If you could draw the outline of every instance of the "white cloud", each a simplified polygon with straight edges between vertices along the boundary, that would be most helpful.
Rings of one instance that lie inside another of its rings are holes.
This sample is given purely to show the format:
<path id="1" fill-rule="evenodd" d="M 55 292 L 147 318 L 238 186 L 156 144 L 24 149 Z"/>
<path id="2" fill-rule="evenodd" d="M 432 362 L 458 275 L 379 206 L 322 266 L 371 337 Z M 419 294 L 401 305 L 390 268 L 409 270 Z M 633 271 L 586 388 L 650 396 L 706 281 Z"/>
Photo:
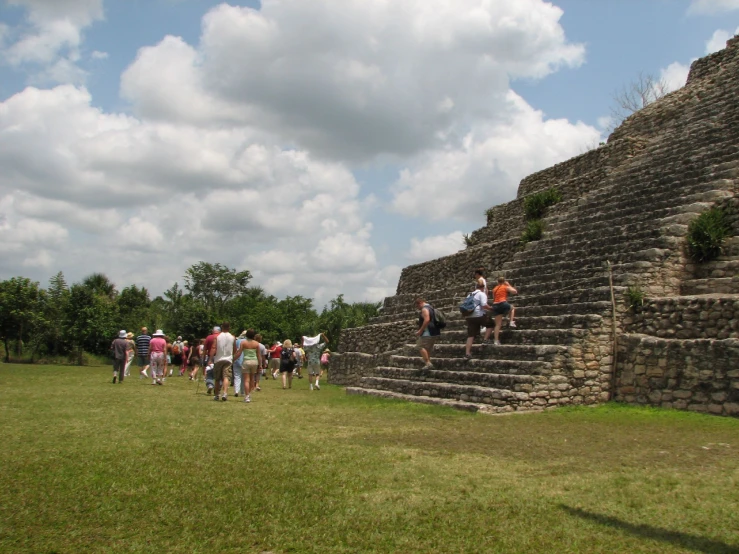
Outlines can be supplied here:
<path id="1" fill-rule="evenodd" d="M 662 81 L 666 84 L 668 93 L 681 88 L 686 84 L 690 68 L 689 65 L 685 65 L 678 62 L 674 62 L 665 68 L 661 69 L 660 74 Z"/>
<path id="2" fill-rule="evenodd" d="M 64 267 L 70 281 L 94 270 L 104 270 L 116 283 L 143 283 L 157 293 L 181 278 L 185 268 L 202 259 L 253 270 L 270 293 L 314 295 L 319 288 L 332 293 L 346 292 L 348 299 L 364 299 L 370 287 L 378 290 L 387 286 L 370 242 L 371 232 L 359 186 L 350 172 L 340 164 L 315 160 L 304 151 L 259 144 L 244 128 L 200 129 L 184 124 L 153 122 L 93 109 L 88 91 L 70 86 L 60 86 L 50 90 L 27 89 L 0 104 L 0 196 L 2 275 L 11 275 L 31 269 Z M 274 264 L 274 259 L 287 260 L 286 264 Z M 275 259 L 274 251 L 288 254 Z"/>
<path id="3" fill-rule="evenodd" d="M 408 215 L 426 214 L 433 219 L 455 218 L 465 221 L 481 221 L 487 208 L 514 199 L 519 181 L 527 175 L 578 154 L 593 144 L 597 144 L 601 137 L 600 131 L 582 123 L 572 124 L 565 120 L 546 120 L 541 112 L 533 109 L 519 96 L 511 91 L 506 98 L 506 118 L 496 122 L 477 125 L 465 136 L 459 147 L 433 151 L 420 156 L 402 172 L 394 187 L 393 210 Z"/>
<path id="4" fill-rule="evenodd" d="M 24 21 L 13 32 L 18 36 L 16 41 L 3 46 L 0 56 L 4 61 L 14 67 L 30 64 L 36 68 L 31 77 L 31 82 L 78 83 L 84 81 L 85 73 L 76 65 L 80 58 L 80 50 L 83 30 L 104 17 L 102 0 L 8 0 L 9 4 L 26 8 Z M 10 29 L 6 29 L 3 35 L 10 35 Z"/>
<path id="5" fill-rule="evenodd" d="M 569 44 L 559 23 L 562 10 L 540 0 L 520 0 L 516 2 L 465 0 L 398 0 L 394 2 L 367 2 L 363 0 L 317 0 L 308 4 L 301 0 L 265 0 L 260 10 L 222 4 L 205 15 L 200 45 L 195 49 L 176 37 L 168 37 L 155 47 L 143 49 L 122 79 L 122 95 L 132 102 L 136 113 L 147 118 L 241 124 L 245 121 L 322 156 L 345 160 L 367 160 L 383 153 L 405 156 L 439 144 L 448 136 L 463 134 L 471 119 L 498 117 L 503 106 L 495 100 L 506 95 L 510 78 L 541 78 L 563 66 L 577 66 L 584 61 L 584 46 Z"/>
<path id="6" fill-rule="evenodd" d="M 103 60 L 108 59 L 109 55 L 107 52 L 95 50 L 91 54 L 91 58 L 95 60 Z"/>
<path id="7" fill-rule="evenodd" d="M 408 251 L 407 258 L 415 262 L 429 260 L 455 253 L 464 248 L 463 232 L 459 231 L 455 231 L 447 235 L 431 236 L 420 240 L 417 238 L 412 238 L 409 253 Z"/>
<path id="8" fill-rule="evenodd" d="M 705 53 L 710 54 L 726 48 L 726 42 L 736 34 L 739 34 L 739 27 L 733 33 L 721 29 L 714 32 L 711 38 L 707 41 Z"/>
<path id="9" fill-rule="evenodd" d="M 716 14 L 735 10 L 739 10 L 739 0 L 692 0 L 688 10 L 689 13 L 696 14 Z"/>

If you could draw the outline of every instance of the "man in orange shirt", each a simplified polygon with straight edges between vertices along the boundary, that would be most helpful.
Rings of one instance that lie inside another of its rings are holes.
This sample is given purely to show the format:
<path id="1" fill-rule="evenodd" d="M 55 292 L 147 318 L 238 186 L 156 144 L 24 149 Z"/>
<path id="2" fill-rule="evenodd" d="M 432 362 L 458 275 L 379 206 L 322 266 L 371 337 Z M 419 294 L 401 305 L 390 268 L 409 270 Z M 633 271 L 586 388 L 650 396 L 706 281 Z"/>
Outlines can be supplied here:
<path id="1" fill-rule="evenodd" d="M 507 300 L 508 294 L 517 294 L 517 290 L 510 285 L 503 276 L 499 276 L 497 286 L 492 289 L 493 301 L 491 315 L 495 317 L 494 338 L 494 345 L 500 345 L 499 334 L 502 324 L 503 315 L 509 314 L 509 326 L 515 328 L 516 324 L 514 320 L 515 313 L 515 309 Z M 491 330 L 488 326 L 483 344 L 488 344 L 490 336 Z"/>

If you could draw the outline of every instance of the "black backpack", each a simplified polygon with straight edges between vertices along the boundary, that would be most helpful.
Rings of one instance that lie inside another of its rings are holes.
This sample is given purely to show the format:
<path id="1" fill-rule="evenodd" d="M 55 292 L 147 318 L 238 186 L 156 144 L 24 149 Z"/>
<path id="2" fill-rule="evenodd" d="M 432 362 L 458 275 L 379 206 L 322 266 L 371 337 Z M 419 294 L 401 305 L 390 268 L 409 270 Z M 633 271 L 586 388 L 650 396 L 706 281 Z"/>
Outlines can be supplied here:
<path id="1" fill-rule="evenodd" d="M 287 369 L 291 370 L 295 367 L 296 363 L 295 359 L 293 358 L 294 350 L 291 348 L 283 348 L 281 354 L 281 366 Z"/>

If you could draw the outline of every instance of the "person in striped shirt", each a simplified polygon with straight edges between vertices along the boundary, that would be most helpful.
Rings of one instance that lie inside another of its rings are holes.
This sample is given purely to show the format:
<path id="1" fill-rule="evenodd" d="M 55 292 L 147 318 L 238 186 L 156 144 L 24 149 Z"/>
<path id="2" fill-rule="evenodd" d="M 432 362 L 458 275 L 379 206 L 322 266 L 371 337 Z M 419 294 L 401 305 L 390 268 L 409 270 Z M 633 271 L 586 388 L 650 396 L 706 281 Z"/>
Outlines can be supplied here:
<path id="1" fill-rule="evenodd" d="M 136 339 L 136 346 L 138 359 L 138 363 L 140 370 L 140 376 L 148 378 L 147 370 L 150 368 L 149 357 L 149 348 L 151 340 L 151 336 L 148 333 L 147 327 L 142 327 L 141 334 Z"/>

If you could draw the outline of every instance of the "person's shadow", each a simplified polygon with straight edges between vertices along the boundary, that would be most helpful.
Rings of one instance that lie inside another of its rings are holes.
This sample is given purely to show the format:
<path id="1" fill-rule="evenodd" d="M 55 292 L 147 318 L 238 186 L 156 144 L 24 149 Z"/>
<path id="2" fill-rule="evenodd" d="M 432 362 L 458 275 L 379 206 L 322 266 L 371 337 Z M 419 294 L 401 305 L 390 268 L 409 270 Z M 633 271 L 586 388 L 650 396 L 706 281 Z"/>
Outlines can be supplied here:
<path id="1" fill-rule="evenodd" d="M 643 524 L 632 524 L 614 517 L 599 514 L 561 504 L 560 508 L 572 516 L 588 520 L 644 538 L 667 542 L 686 549 L 709 554 L 739 554 L 739 546 L 730 545 L 720 541 L 705 538 L 685 533 L 663 529 Z"/>

